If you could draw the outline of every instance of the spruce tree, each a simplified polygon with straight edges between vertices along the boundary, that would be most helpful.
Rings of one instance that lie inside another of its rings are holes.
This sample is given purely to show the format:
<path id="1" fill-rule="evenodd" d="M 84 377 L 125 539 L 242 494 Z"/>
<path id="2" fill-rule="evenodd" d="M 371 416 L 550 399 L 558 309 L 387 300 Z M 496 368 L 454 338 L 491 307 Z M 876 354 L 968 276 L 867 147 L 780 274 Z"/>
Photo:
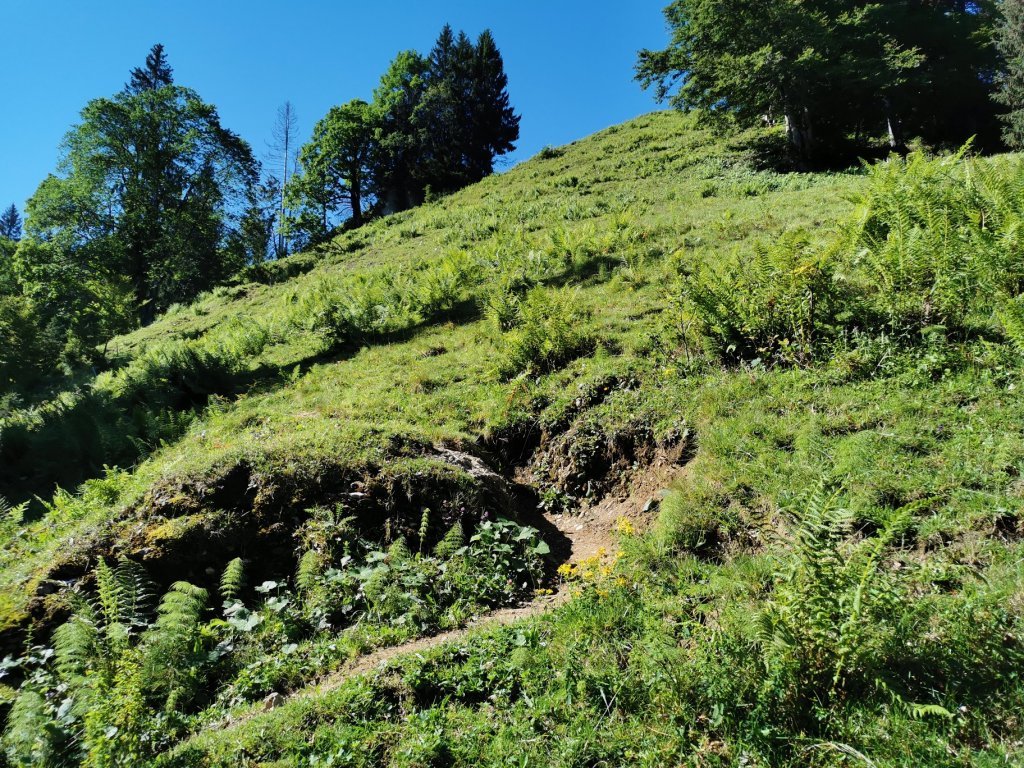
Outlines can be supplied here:
<path id="1" fill-rule="evenodd" d="M 1024 147 L 1024 0 L 1003 0 L 997 35 L 997 46 L 1002 59 L 1002 68 L 998 79 L 999 89 L 996 95 L 997 102 L 1008 108 L 1007 112 L 1000 116 L 1003 123 L 1003 138 L 1006 143 L 1015 148 Z"/>
<path id="2" fill-rule="evenodd" d="M 492 173 L 494 157 L 514 151 L 519 135 L 520 116 L 512 108 L 507 88 L 508 79 L 504 69 L 503 59 L 490 30 L 485 30 L 478 39 L 474 53 L 474 86 L 472 92 L 472 114 L 469 122 L 473 137 L 468 155 L 472 178 L 477 181 Z"/>
<path id="3" fill-rule="evenodd" d="M 164 46 L 158 43 L 152 47 L 143 67 L 137 67 L 132 70 L 129 82 L 126 85 L 126 92 L 137 94 L 144 91 L 152 91 L 173 84 L 173 71 L 167 60 Z"/>
<path id="4" fill-rule="evenodd" d="M 18 210 L 13 203 L 0 215 L 0 237 L 9 240 L 16 241 L 20 240 L 22 233 L 22 221 Z"/>

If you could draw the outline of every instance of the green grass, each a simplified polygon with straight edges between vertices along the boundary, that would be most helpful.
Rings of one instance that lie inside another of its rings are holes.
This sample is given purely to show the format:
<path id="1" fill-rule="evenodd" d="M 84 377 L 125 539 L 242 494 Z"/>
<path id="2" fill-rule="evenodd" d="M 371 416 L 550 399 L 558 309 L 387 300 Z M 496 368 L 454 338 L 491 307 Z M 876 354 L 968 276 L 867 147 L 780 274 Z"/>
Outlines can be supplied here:
<path id="1" fill-rule="evenodd" d="M 1015 476 L 1024 459 L 1020 403 L 1004 382 L 992 383 L 973 370 L 931 386 L 890 381 L 843 384 L 793 371 L 744 375 L 712 373 L 693 381 L 663 380 L 613 397 L 601 407 L 603 424 L 625 413 L 653 418 L 670 411 L 699 436 L 699 449 L 672 511 L 664 507 L 655 538 L 623 538 L 622 585 L 588 584 L 572 603 L 539 621 L 473 637 L 426 656 L 399 661 L 391 674 L 354 679 L 336 691 L 304 699 L 236 727 L 199 734 L 172 753 L 167 765 L 304 764 L 314 754 L 343 765 L 505 765 L 512 754 L 519 765 L 663 764 L 846 765 L 841 745 L 851 745 L 880 765 L 997 765 L 1020 760 L 1017 712 L 1023 698 L 1019 670 L 1022 495 Z M 920 502 L 885 561 L 884 572 L 900 574 L 907 604 L 868 627 L 869 633 L 906 635 L 888 692 L 873 685 L 860 663 L 832 701 L 789 702 L 784 679 L 773 692 L 766 678 L 787 675 L 756 619 L 772 601 L 771 585 L 785 575 L 793 518 L 803 501 L 793 490 L 811 487 L 823 477 L 835 484 L 859 534 L 868 541 L 896 507 Z M 688 554 L 674 546 L 685 516 L 715 508 L 715 546 Z"/>
<path id="2" fill-rule="evenodd" d="M 30 490 L 45 494 L 47 467 L 64 479 L 85 467 L 147 457 L 119 486 L 113 505 L 69 503 L 65 514 L 49 516 L 2 555 L 0 628 L 23 620 L 26 601 L 50 571 L 86 557 L 66 540 L 91 544 L 96 535 L 117 538 L 118 521 L 150 520 L 157 496 L 162 518 L 197 506 L 186 487 L 208 488 L 243 464 L 259 482 L 316 485 L 320 477 L 347 469 L 355 477 L 390 465 L 395 446 L 470 441 L 530 415 L 517 407 L 524 388 L 559 391 L 564 376 L 501 383 L 494 330 L 470 308 L 434 318 L 402 306 L 359 338 L 339 338 L 316 316 L 325 299 L 353 294 L 348 280 L 399 290 L 404 275 L 421 275 L 453 253 L 466 253 L 477 271 L 461 298 L 485 300 L 497 264 L 546 285 L 576 284 L 579 305 L 592 309 L 594 325 L 610 350 L 597 364 L 617 372 L 646 357 L 651 334 L 658 334 L 666 298 L 659 273 L 665 258 L 682 250 L 693 257 L 740 248 L 793 226 L 816 226 L 850 209 L 844 197 L 860 180 L 855 176 L 784 175 L 753 170 L 752 134 L 727 145 L 678 114 L 659 112 L 569 146 L 556 158 L 535 160 L 432 205 L 374 223 L 321 249 L 311 270 L 283 283 L 223 288 L 129 336 L 113 340 L 106 349 L 115 367 L 80 394 L 61 395 L 69 405 L 9 415 L 2 444 L 35 462 Z M 2 491 L 12 504 L 26 498 L 9 475 Z M 98 398 L 105 405 L 99 419 L 77 417 L 83 410 L 91 414 Z M 212 351 L 212 359 L 197 366 L 190 350 Z M 40 445 L 32 443 L 32 425 L 39 425 Z M 27 438 L 11 424 L 29 423 Z M 254 328 L 263 334 L 258 345 L 251 343 Z M 716 185 L 715 197 L 705 197 L 708 183 Z M 783 221 L 778 210 L 795 212 Z"/>
<path id="3" fill-rule="evenodd" d="M 688 465 L 665 495 L 649 535 L 622 534 L 623 556 L 608 575 L 592 568 L 568 603 L 545 616 L 394 662 L 387 674 L 359 677 L 224 728 L 224 715 L 249 711 L 266 686 L 234 699 L 213 696 L 167 722 L 158 765 L 748 765 L 1003 765 L 1021 761 L 1022 580 L 1024 424 L 1019 357 L 1009 323 L 980 299 L 959 325 L 900 336 L 867 329 L 869 317 L 910 322 L 919 304 L 884 304 L 850 261 L 806 278 L 806 253 L 844 252 L 854 196 L 873 183 L 863 174 L 782 174 L 759 168 L 760 133 L 722 140 L 679 114 L 658 112 L 553 151 L 439 202 L 371 224 L 320 249 L 249 274 L 257 281 L 222 288 L 107 346 L 110 369 L 57 404 L 9 413 L 0 424 L 0 450 L 14 427 L 28 455 L 44 456 L 55 435 L 86 446 L 79 493 L 58 495 L 35 521 L 0 528 L 0 628 L 13 643 L 33 621 L 45 627 L 69 608 L 68 591 L 46 580 L 86 576 L 98 556 L 124 555 L 140 561 L 163 587 L 183 578 L 210 587 L 232 557 L 250 557 L 253 578 L 291 583 L 309 532 L 327 507 L 352 518 L 361 538 L 382 545 L 439 536 L 462 514 L 475 523 L 497 506 L 486 481 L 445 459 L 438 447 L 456 447 L 510 471 L 541 441 L 532 469 L 539 498 L 574 507 L 605 490 L 600 477 L 566 478 L 559 462 L 599 474 L 610 446 L 654 447 L 687 442 Z M 343 637 L 294 629 L 297 652 L 282 654 L 283 633 L 246 657 L 248 676 L 270 674 L 270 687 L 288 693 L 335 669 L 352 654 L 417 635 L 422 628 L 358 623 Z M 14 472 L 0 478 L 11 503 L 60 476 L 51 456 L 27 482 Z M 809 286 L 838 292 L 809 333 L 800 305 Z M 85 425 L 75 415 L 98 403 L 100 415 Z M 700 302 L 710 286 L 730 299 Z"/>

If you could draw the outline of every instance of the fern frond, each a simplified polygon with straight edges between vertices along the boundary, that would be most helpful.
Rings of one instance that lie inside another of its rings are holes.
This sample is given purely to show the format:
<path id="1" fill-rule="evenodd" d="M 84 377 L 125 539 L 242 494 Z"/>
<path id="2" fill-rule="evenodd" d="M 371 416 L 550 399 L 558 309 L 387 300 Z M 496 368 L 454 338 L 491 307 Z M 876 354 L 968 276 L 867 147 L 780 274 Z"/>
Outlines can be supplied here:
<path id="1" fill-rule="evenodd" d="M 76 614 L 54 631 L 53 638 L 56 668 L 61 678 L 68 682 L 84 677 L 89 669 L 103 653 L 100 637 L 100 631 L 95 622 L 95 616 Z"/>
<path id="2" fill-rule="evenodd" d="M 465 545 L 465 536 L 463 527 L 461 521 L 456 521 L 455 523 L 435 547 L 434 554 L 439 558 L 445 560 L 449 559 Z"/>
<path id="3" fill-rule="evenodd" d="M 188 636 L 198 627 L 203 612 L 207 605 L 208 591 L 184 581 L 180 581 L 173 584 L 161 600 L 157 613 L 157 619 L 150 627 L 148 640 L 158 641 L 164 638 L 171 639 L 180 639 Z"/>
<path id="4" fill-rule="evenodd" d="M 31 687 L 25 687 L 20 691 L 7 716 L 7 723 L 2 742 L 5 754 L 12 766 L 52 766 L 64 764 L 60 757 L 62 736 L 66 736 L 55 721 L 51 709 L 43 694 Z"/>
<path id="5" fill-rule="evenodd" d="M 317 550 L 307 550 L 300 559 L 296 574 L 296 585 L 300 591 L 307 594 L 314 590 L 324 572 L 326 565 L 325 559 Z"/>
<path id="6" fill-rule="evenodd" d="M 240 558 L 235 558 L 226 565 L 220 581 L 220 591 L 222 598 L 226 601 L 238 600 L 245 585 L 245 568 L 244 561 Z"/>
<path id="7" fill-rule="evenodd" d="M 1024 354 L 1024 305 L 1021 301 L 1020 297 L 1013 299 L 1006 297 L 996 306 L 996 314 L 1004 334 L 1019 354 Z"/>
<path id="8" fill-rule="evenodd" d="M 391 563 L 401 563 L 411 558 L 411 552 L 404 538 L 397 538 L 388 549 L 388 558 Z"/>

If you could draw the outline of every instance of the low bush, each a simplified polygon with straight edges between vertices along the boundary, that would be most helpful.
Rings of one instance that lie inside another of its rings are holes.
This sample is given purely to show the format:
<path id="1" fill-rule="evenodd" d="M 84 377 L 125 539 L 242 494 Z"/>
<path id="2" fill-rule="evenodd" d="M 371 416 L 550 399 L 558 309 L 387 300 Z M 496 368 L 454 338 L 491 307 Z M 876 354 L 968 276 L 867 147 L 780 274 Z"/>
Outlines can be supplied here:
<path id="1" fill-rule="evenodd" d="M 934 160 L 918 153 L 868 166 L 866 187 L 855 197 L 859 209 L 821 242 L 799 232 L 724 260 L 702 261 L 684 267 L 674 290 L 682 312 L 695 319 L 695 330 L 714 356 L 723 360 L 804 365 L 813 359 L 829 356 L 856 334 L 890 338 L 902 347 L 918 345 L 924 337 L 937 331 L 953 344 L 997 331 L 992 317 L 1024 290 L 1024 268 L 1017 257 L 1024 218 L 1024 187 L 1019 160 L 998 162 L 964 159 L 964 153 Z M 1012 333 L 1008 311 L 1000 312 L 1004 332 Z"/>
<path id="2" fill-rule="evenodd" d="M 521 374 L 538 374 L 553 371 L 573 359 L 592 353 L 596 345 L 596 339 L 591 329 L 589 312 L 579 304 L 579 294 L 567 289 L 553 290 L 534 288 L 504 316 L 492 314 L 493 323 L 500 332 L 503 326 L 510 329 L 500 333 L 502 352 L 497 369 L 502 378 L 509 379 Z"/>

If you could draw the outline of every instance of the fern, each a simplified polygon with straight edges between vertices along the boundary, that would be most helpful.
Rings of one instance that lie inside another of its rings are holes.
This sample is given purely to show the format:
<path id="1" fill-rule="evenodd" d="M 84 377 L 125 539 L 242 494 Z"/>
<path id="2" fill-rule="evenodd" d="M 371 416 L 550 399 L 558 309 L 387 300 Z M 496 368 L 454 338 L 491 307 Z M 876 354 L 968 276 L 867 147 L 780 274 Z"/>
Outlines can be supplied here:
<path id="1" fill-rule="evenodd" d="M 465 546 L 465 537 L 463 527 L 461 521 L 456 521 L 439 543 L 435 546 L 434 553 L 439 559 L 446 560 L 451 558 L 461 549 Z"/>
<path id="2" fill-rule="evenodd" d="M 406 561 L 411 558 L 411 552 L 404 538 L 400 537 L 393 542 L 389 548 L 387 553 L 388 557 L 388 561 L 392 564 L 398 564 Z"/>
<path id="3" fill-rule="evenodd" d="M 101 635 L 93 616 L 80 612 L 72 617 L 54 631 L 53 639 L 57 672 L 61 678 L 70 682 L 79 682 L 87 674 L 94 663 L 104 655 L 104 650 L 101 644 Z"/>
<path id="4" fill-rule="evenodd" d="M 20 691 L 7 716 L 7 721 L 2 743 L 11 768 L 48 768 L 66 765 L 63 758 L 68 754 L 68 737 L 55 721 L 53 709 L 41 692 L 34 687 L 28 686 Z"/>
<path id="5" fill-rule="evenodd" d="M 418 532 L 419 548 L 419 553 L 423 554 L 425 543 L 429 535 L 430 527 L 430 510 L 428 507 L 424 507 L 422 511 L 420 525 Z"/>
<path id="6" fill-rule="evenodd" d="M 996 307 L 996 315 L 1002 327 L 1004 334 L 1018 354 L 1024 354 L 1024 305 L 1021 301 L 1021 296 L 1014 300 L 1004 296 Z"/>
<path id="7" fill-rule="evenodd" d="M 245 570 L 244 561 L 240 558 L 233 558 L 226 566 L 223 572 L 220 582 L 220 591 L 222 598 L 226 601 L 238 600 L 245 585 Z"/>
<path id="8" fill-rule="evenodd" d="M 318 585 L 326 567 L 325 557 L 315 550 L 307 550 L 300 559 L 296 574 L 296 585 L 300 591 L 306 594 L 312 593 Z"/>
<path id="9" fill-rule="evenodd" d="M 201 616 L 207 605 L 208 595 L 206 590 L 183 581 L 179 581 L 173 584 L 161 600 L 156 621 L 150 627 L 147 638 L 149 642 L 175 641 L 187 637 L 196 630 L 200 622 Z"/>
<path id="10" fill-rule="evenodd" d="M 24 522 L 24 514 L 28 508 L 28 503 L 24 502 L 18 505 L 10 505 L 3 496 L 0 496 L 0 535 L 3 539 L 7 539 L 16 533 L 22 526 Z"/>
<path id="11" fill-rule="evenodd" d="M 168 706 L 175 707 L 188 700 L 195 694 L 201 681 L 194 671 L 205 663 L 206 654 L 200 636 L 201 617 L 207 606 L 208 594 L 206 590 L 188 583 L 179 581 L 172 585 L 160 602 L 156 621 L 149 627 L 142 641 L 141 685 L 145 689 L 166 695 Z"/>

